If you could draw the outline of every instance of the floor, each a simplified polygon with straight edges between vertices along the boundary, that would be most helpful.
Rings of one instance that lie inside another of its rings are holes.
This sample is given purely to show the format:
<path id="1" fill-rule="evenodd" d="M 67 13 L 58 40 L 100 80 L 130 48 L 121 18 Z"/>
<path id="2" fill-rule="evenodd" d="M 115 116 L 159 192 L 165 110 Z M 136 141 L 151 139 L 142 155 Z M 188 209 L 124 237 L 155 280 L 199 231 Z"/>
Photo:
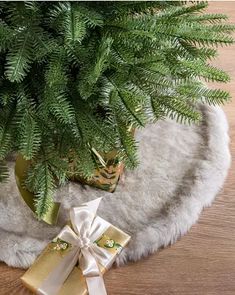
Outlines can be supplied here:
<path id="1" fill-rule="evenodd" d="M 233 163 L 223 190 L 219 195 L 211 208 L 205 209 L 198 223 L 192 227 L 191 231 L 174 245 L 158 252 L 146 259 L 134 264 L 129 264 L 125 267 L 111 269 L 105 276 L 105 281 L 109 295 L 118 295 L 122 294 L 129 295 L 198 295 L 235 295 L 235 163 Z M 220 49 L 220 56 L 215 63 L 229 72 L 233 78 L 231 82 L 221 87 L 230 91 L 233 97 L 233 101 L 224 107 L 226 113 L 230 124 L 231 148 L 231 153 L 235 159 L 235 45 L 233 46 Z M 0 295 L 27 295 L 31 294 L 21 284 L 19 278 L 24 272 L 23 270 L 10 268 L 0 262 Z M 235 23 L 235 2 L 217 1 L 219 2 L 211 2 L 209 10 L 212 12 L 225 13 L 229 15 L 232 22 Z"/>

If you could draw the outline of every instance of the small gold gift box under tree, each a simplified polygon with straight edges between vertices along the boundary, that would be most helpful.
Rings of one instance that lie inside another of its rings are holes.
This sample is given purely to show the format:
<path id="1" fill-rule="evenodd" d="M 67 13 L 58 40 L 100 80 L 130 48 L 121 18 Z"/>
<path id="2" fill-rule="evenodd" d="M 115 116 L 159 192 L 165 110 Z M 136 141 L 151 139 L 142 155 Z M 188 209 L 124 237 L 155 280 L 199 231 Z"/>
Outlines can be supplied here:
<path id="1" fill-rule="evenodd" d="M 119 158 L 116 151 L 112 151 L 107 153 L 98 153 L 94 150 L 97 159 L 96 161 L 97 167 L 95 168 L 93 176 L 89 178 L 85 178 L 80 174 L 76 172 L 76 162 L 72 159 L 69 170 L 69 179 L 73 181 L 78 181 L 84 184 L 86 184 L 105 190 L 110 192 L 114 192 L 124 168 L 124 164 Z"/>

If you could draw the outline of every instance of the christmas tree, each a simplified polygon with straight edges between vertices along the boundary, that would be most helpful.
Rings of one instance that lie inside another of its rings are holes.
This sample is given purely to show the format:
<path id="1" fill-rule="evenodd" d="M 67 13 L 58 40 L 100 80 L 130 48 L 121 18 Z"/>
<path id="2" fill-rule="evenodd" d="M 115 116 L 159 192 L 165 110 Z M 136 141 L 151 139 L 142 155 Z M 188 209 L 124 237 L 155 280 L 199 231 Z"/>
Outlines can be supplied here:
<path id="1" fill-rule="evenodd" d="M 200 113 L 197 109 L 197 103 L 220 104 L 229 100 L 229 94 L 221 89 L 209 89 L 204 81 L 228 82 L 229 78 L 225 72 L 208 64 L 208 60 L 216 57 L 218 45 L 230 45 L 233 41 L 231 34 L 235 26 L 226 23 L 227 16 L 220 14 L 201 13 L 208 5 L 204 2 L 189 3 L 164 1 L 147 2 L 0 2 L 0 140 L 1 180 L 7 177 L 6 158 L 12 152 L 21 153 L 26 160 L 31 160 L 31 165 L 26 178 L 25 184 L 30 191 L 34 192 L 38 216 L 42 217 L 51 205 L 55 188 L 66 182 L 71 154 L 76 162 L 76 173 L 88 178 L 93 174 L 99 152 L 107 152 L 115 149 L 127 168 L 134 168 L 138 164 L 136 143 L 133 136 L 133 129 L 141 128 L 148 124 L 167 117 L 183 122 L 196 122 L 200 120 Z"/>

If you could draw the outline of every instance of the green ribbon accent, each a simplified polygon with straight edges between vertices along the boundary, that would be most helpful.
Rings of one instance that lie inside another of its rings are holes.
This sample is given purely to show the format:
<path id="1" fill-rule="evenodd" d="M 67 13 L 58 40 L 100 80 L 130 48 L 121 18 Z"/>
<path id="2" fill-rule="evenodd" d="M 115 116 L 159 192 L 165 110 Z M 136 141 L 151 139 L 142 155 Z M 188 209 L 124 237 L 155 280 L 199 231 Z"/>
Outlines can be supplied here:
<path id="1" fill-rule="evenodd" d="M 34 200 L 34 194 L 29 191 L 23 187 L 23 183 L 25 175 L 30 165 L 30 161 L 25 160 L 21 154 L 20 153 L 17 157 L 15 165 L 15 176 L 17 185 L 22 198 L 28 206 L 33 212 L 36 216 L 36 210 Z M 51 225 L 55 225 L 57 222 L 58 214 L 60 206 L 60 203 L 54 201 L 52 205 L 42 219 L 45 222 Z"/>

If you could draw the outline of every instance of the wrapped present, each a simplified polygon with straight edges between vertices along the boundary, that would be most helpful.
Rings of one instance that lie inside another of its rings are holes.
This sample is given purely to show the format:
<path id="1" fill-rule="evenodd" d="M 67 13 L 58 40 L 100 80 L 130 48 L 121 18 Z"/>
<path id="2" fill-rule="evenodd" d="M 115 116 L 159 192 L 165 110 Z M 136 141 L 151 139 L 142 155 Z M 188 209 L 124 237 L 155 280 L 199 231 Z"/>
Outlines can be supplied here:
<path id="1" fill-rule="evenodd" d="M 69 171 L 69 179 L 73 181 L 78 181 L 84 184 L 87 184 L 106 191 L 110 192 L 114 192 L 124 169 L 124 164 L 117 155 L 117 150 L 112 151 L 107 153 L 99 153 L 95 151 L 97 162 L 96 161 L 97 166 L 94 170 L 94 174 L 91 178 L 87 179 L 80 174 L 76 174 L 76 168 L 75 161 L 71 160 Z M 72 158 L 73 160 L 73 155 Z"/>
<path id="2" fill-rule="evenodd" d="M 111 267 L 117 256 L 130 240 L 130 236 L 95 214 L 102 198 L 86 203 L 79 207 L 72 208 L 70 212 L 70 218 L 71 226 L 67 225 L 63 228 L 56 238 L 51 242 L 37 259 L 33 265 L 28 269 L 21 279 L 24 285 L 37 294 L 44 295 L 87 295 L 105 295 L 106 293 L 103 277 L 104 272 Z"/>

